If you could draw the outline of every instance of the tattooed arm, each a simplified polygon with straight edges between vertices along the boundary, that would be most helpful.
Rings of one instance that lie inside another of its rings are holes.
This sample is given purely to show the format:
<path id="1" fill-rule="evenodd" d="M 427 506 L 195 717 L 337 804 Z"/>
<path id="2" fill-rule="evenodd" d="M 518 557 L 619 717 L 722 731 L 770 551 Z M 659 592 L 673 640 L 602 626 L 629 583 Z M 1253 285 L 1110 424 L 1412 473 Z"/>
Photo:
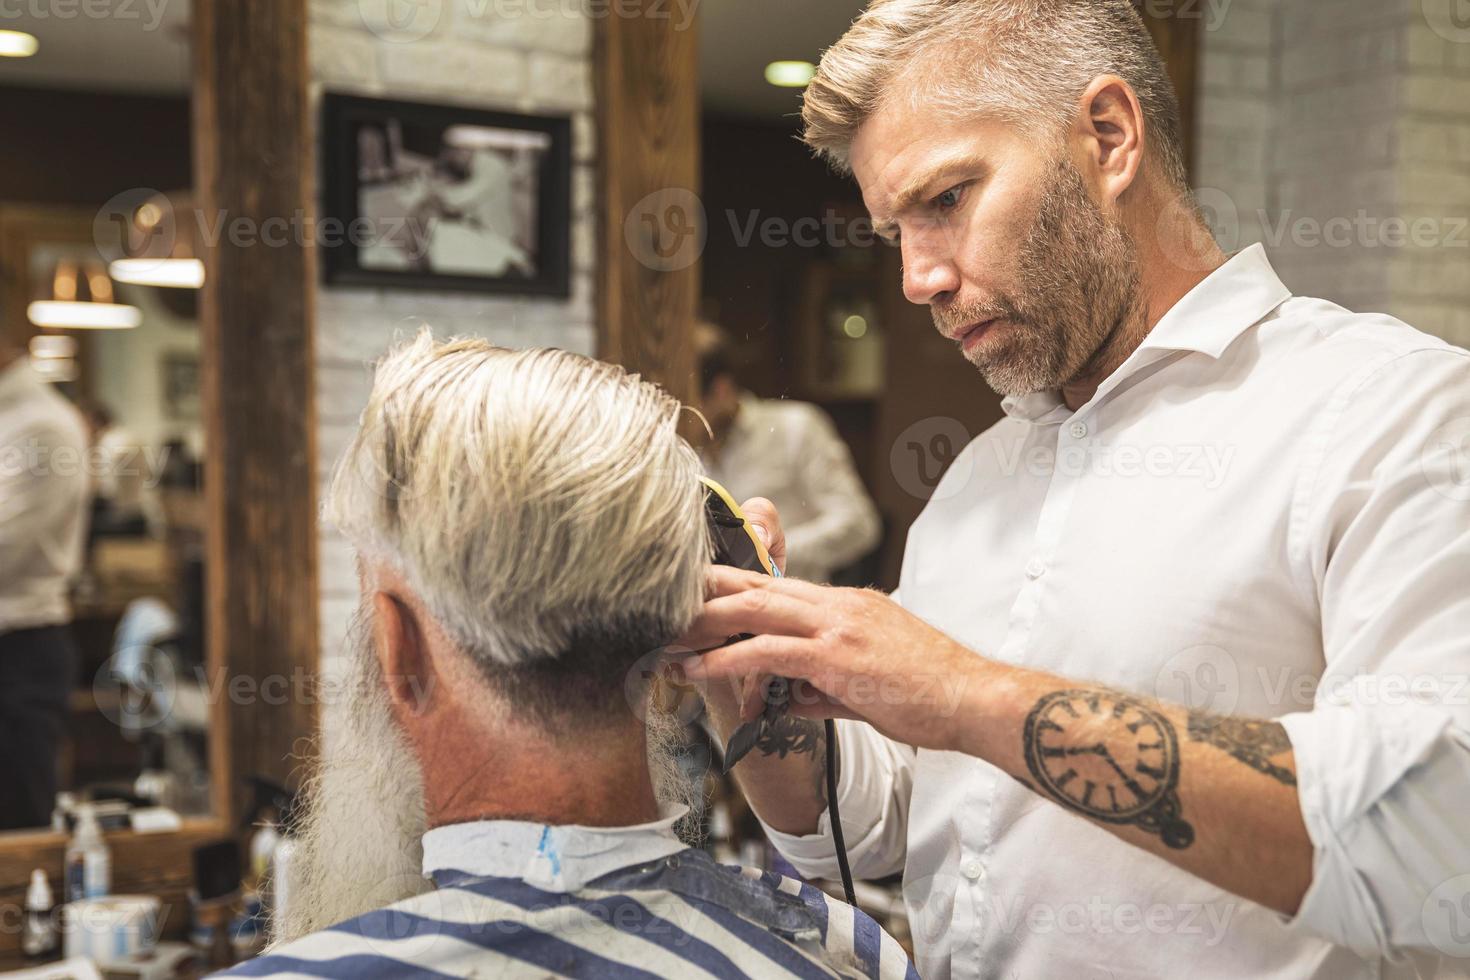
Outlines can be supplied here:
<path id="1" fill-rule="evenodd" d="M 1294 913 L 1311 880 L 1313 850 L 1301 816 L 1292 753 L 1284 728 L 1275 722 L 1198 713 L 1101 687 L 1071 684 L 1049 675 L 986 663 L 999 677 L 984 682 L 979 718 L 965 725 L 968 751 L 998 765 L 1041 796 L 1221 887 L 1287 914 Z"/>
<path id="2" fill-rule="evenodd" d="M 709 653 L 686 665 L 691 677 L 716 686 L 753 673 L 804 679 L 825 696 L 818 703 L 794 701 L 792 711 L 802 715 L 860 718 L 897 743 L 970 754 L 999 767 L 1049 801 L 1229 891 L 1288 914 L 1295 912 L 1311 881 L 1314 850 L 1304 824 L 1295 783 L 1295 762 L 1284 729 L 1271 721 L 1195 715 L 1175 706 L 992 661 L 954 641 L 882 595 L 868 590 L 834 589 L 718 568 L 711 574 L 716 597 L 708 602 L 701 622 L 707 630 L 756 633 L 756 637 Z M 811 792 L 805 816 L 814 822 L 820 809 L 818 792 Z M 773 777 L 770 791 L 795 794 Z"/>
<path id="3" fill-rule="evenodd" d="M 822 722 L 787 714 L 767 733 L 733 771 L 740 789 L 764 822 L 784 834 L 803 835 L 814 833 L 826 805 L 826 736 Z M 711 685 L 705 692 L 706 705 L 714 728 L 723 745 L 741 721 L 739 700 L 719 685 Z"/>

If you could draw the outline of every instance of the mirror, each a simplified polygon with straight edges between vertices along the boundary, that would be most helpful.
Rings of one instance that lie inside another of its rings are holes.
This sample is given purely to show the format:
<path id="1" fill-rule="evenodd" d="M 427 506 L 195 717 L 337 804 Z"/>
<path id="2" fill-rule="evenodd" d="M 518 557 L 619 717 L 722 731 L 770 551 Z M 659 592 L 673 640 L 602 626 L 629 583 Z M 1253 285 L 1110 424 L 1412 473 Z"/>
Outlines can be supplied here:
<path id="1" fill-rule="evenodd" d="M 210 701 L 204 653 L 206 542 L 197 293 L 202 273 L 190 239 L 190 65 L 187 4 L 171 4 L 146 17 L 47 18 L 27 9 L 5 23 L 38 39 L 32 57 L 0 61 L 0 122 L 14 139 L 0 164 L 0 494 L 0 729 L 12 734 L 0 800 L 0 830 L 51 828 L 71 802 L 103 802 L 99 816 L 146 804 L 166 806 L 185 818 L 210 812 Z"/>

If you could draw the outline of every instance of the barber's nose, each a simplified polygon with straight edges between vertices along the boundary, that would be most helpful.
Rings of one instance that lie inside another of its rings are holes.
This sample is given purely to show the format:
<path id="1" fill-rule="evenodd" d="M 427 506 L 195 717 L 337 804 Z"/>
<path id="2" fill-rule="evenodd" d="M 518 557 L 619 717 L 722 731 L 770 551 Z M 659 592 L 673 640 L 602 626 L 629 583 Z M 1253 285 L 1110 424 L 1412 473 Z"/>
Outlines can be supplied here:
<path id="1" fill-rule="evenodd" d="M 911 246 L 906 239 L 902 242 L 903 262 L 903 287 L 906 298 L 912 303 L 920 305 L 929 305 L 943 300 L 960 289 L 960 279 L 958 270 L 950 257 L 938 253 L 930 248 Z"/>

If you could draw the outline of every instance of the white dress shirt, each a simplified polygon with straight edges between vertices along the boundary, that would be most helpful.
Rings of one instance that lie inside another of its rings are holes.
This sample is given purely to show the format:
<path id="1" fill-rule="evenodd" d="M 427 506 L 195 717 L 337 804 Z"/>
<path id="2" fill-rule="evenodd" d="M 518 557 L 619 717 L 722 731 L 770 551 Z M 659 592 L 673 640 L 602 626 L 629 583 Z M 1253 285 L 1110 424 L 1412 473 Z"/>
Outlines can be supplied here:
<path id="1" fill-rule="evenodd" d="M 848 448 L 820 408 L 803 402 L 757 398 L 748 394 L 741 396 L 739 412 L 717 458 L 702 454 L 708 475 L 729 490 L 739 502 L 759 495 L 774 501 L 781 516 L 789 557 L 787 576 L 824 583 L 837 570 L 861 558 L 879 543 L 881 524 L 878 512 L 857 474 Z"/>
<path id="2" fill-rule="evenodd" d="M 1222 713 L 1280 719 L 1293 743 L 1303 818 L 1315 850 L 1313 882 L 1294 919 L 1232 895 L 1070 813 L 974 757 L 898 746 L 859 724 L 841 722 L 841 813 L 855 873 L 868 877 L 901 870 L 923 977 L 1362 977 L 1464 975 L 1470 944 L 1470 354 L 1380 314 L 1355 314 L 1322 300 L 1290 296 L 1257 245 L 1235 256 L 1182 299 L 1086 404 L 1073 413 L 1052 391 L 1004 401 L 1007 417 L 974 440 L 949 469 L 909 536 L 900 587 L 902 605 L 977 652 L 1002 661 Z M 804 874 L 836 875 L 826 817 L 815 836 L 770 836 Z M 1199 814 L 1201 832 L 1220 816 Z"/>
<path id="3" fill-rule="evenodd" d="M 69 622 L 68 585 L 81 568 L 88 509 L 88 443 L 84 422 L 74 407 L 35 374 L 27 358 L 21 358 L 0 372 L 0 633 Z"/>

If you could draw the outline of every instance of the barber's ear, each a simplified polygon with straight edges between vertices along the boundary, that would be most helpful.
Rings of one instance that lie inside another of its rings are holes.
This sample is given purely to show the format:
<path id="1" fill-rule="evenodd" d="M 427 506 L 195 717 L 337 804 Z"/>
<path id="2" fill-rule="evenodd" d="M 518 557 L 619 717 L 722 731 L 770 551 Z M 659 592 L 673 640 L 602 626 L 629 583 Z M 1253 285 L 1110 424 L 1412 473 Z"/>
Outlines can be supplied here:
<path id="1" fill-rule="evenodd" d="M 1145 153 L 1145 119 L 1136 95 L 1124 80 L 1114 75 L 1101 75 L 1094 79 L 1080 99 L 1078 124 L 1085 167 L 1083 175 L 1096 182 L 1104 204 L 1113 204 L 1132 185 Z"/>
<path id="2" fill-rule="evenodd" d="M 380 591 L 373 594 L 375 646 L 391 701 L 395 709 L 417 714 L 426 711 L 436 683 L 435 668 L 423 631 L 412 608 L 393 595 Z"/>

